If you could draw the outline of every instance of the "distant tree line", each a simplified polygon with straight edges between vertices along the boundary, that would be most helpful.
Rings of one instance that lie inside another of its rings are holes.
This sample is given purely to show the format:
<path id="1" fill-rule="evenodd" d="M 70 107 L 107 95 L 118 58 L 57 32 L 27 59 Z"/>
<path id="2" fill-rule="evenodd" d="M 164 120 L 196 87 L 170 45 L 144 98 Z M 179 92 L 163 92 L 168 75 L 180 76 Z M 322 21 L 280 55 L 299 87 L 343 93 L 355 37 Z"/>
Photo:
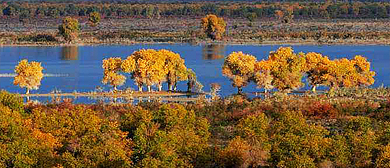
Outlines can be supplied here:
<path id="1" fill-rule="evenodd" d="M 82 3 L 60 2 L 56 3 L 52 2 L 39 2 L 33 1 L 28 3 L 24 2 L 13 1 L 0 4 L 0 16 L 17 17 L 23 19 L 43 17 L 86 16 L 93 12 L 98 12 L 104 17 L 141 17 L 158 18 L 162 16 L 203 16 L 206 14 L 213 14 L 224 17 L 236 17 L 247 18 L 251 20 L 258 18 L 286 18 L 290 19 L 295 18 L 388 18 L 390 13 L 390 2 L 362 2 L 358 1 L 342 2 L 335 1 L 317 2 L 242 2 L 223 2 L 207 3 L 209 2 L 199 3 L 194 2 L 188 3 L 166 3 L 162 2 L 148 3 L 140 3 L 136 1 L 132 1 L 132 3 L 114 3 L 98 2 L 88 3 L 80 2 Z"/>

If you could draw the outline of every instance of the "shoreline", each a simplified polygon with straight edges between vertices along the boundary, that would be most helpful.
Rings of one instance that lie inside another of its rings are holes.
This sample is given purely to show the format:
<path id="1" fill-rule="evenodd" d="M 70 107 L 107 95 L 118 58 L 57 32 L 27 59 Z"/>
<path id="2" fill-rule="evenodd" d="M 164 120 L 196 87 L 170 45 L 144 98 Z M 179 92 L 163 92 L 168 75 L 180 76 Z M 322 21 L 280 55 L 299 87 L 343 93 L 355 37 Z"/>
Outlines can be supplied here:
<path id="1" fill-rule="evenodd" d="M 386 46 L 390 45 L 390 39 L 388 40 L 380 40 L 370 41 L 370 40 L 336 41 L 320 42 L 312 40 L 294 40 L 272 41 L 262 41 L 264 42 L 246 41 L 242 42 L 238 41 L 201 41 L 193 43 L 187 42 L 143 42 L 139 41 L 121 42 L 113 42 L 107 43 L 103 42 L 89 43 L 74 43 L 70 44 L 64 43 L 50 43 L 46 44 L 38 43 L 24 43 L 0 44 L 0 47 L 51 47 L 84 46 L 93 46 L 116 45 L 125 45 L 123 46 L 144 44 L 149 45 L 169 44 L 178 45 L 206 45 L 211 44 L 234 45 L 248 45 L 259 46 L 282 45 L 289 45 L 294 46 L 307 45 L 320 46 L 325 45 L 329 46 L 336 45 L 347 45 L 358 46 L 375 45 L 379 45 Z"/>

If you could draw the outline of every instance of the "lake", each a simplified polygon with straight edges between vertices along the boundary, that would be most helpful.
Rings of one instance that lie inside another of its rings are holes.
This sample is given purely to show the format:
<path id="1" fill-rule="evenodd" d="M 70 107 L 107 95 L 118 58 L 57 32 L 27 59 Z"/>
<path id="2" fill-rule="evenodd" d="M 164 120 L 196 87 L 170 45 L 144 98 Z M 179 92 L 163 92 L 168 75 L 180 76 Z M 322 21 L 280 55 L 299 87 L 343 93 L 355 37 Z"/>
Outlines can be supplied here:
<path id="1" fill-rule="evenodd" d="M 192 69 L 196 72 L 198 79 L 204 86 L 204 91 L 209 91 L 211 83 L 218 83 L 222 86 L 220 94 L 223 96 L 229 95 L 236 92 L 236 88 L 232 87 L 230 81 L 221 74 L 221 67 L 226 56 L 234 51 L 239 51 L 256 56 L 258 60 L 267 59 L 269 52 L 277 50 L 281 45 L 269 45 L 265 46 L 249 45 L 222 45 L 218 44 L 208 45 L 168 44 L 152 44 L 148 45 L 139 44 L 126 46 L 116 45 L 78 46 L 38 47 L 16 46 L 0 47 L 0 74 L 2 75 L 14 73 L 14 68 L 20 60 L 25 59 L 41 62 L 44 69 L 44 73 L 50 75 L 43 78 L 39 90 L 33 90 L 32 93 L 48 93 L 55 90 L 63 92 L 83 92 L 94 91 L 97 87 L 101 87 L 107 91 L 112 87 L 101 84 L 101 80 L 103 75 L 102 60 L 111 57 L 120 57 L 124 59 L 135 51 L 141 49 L 167 49 L 180 54 L 185 61 L 187 67 Z M 374 87 L 383 85 L 390 86 L 390 46 L 378 45 L 359 46 L 337 45 L 325 46 L 309 45 L 292 46 L 295 52 L 318 52 L 329 57 L 330 59 L 346 57 L 347 58 L 352 58 L 356 55 L 362 55 L 368 58 L 371 63 L 372 68 L 376 73 Z M 0 77 L 0 88 L 13 93 L 24 93 L 25 90 L 13 85 L 13 77 Z M 129 75 L 126 84 L 118 88 L 130 87 L 136 90 L 134 83 Z M 244 88 L 245 92 L 261 91 L 252 84 Z M 187 86 L 185 81 L 178 84 L 178 90 L 186 90 Z"/>

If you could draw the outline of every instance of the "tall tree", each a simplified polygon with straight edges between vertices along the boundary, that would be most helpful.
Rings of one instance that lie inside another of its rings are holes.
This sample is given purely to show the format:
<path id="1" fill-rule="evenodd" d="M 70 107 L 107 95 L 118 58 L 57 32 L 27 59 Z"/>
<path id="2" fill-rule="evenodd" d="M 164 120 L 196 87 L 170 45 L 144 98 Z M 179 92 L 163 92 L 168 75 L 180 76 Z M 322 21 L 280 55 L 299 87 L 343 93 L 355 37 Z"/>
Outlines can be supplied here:
<path id="1" fill-rule="evenodd" d="M 305 68 L 305 60 L 303 52 L 298 54 L 294 53 L 291 47 L 281 47 L 276 51 L 272 51 L 269 56 L 268 60 L 271 65 L 271 75 L 273 76 L 273 80 L 272 85 L 276 87 L 278 90 L 286 92 L 297 89 L 303 86 L 302 79 Z"/>
<path id="2" fill-rule="evenodd" d="M 309 83 L 312 87 L 312 91 L 314 92 L 316 91 L 316 87 L 320 85 L 329 85 L 328 80 L 327 82 L 326 76 L 330 71 L 330 65 L 333 63 L 326 56 L 322 56 L 322 54 L 313 52 L 311 52 L 305 55 L 306 61 L 306 73 L 308 77 Z"/>
<path id="3" fill-rule="evenodd" d="M 187 80 L 188 78 L 187 68 L 186 68 L 184 59 L 181 58 L 179 54 L 173 52 L 168 50 L 159 50 L 160 55 L 164 57 L 165 59 L 165 69 L 167 70 L 166 79 L 166 80 L 168 84 L 168 90 L 176 90 L 176 85 L 178 81 Z"/>
<path id="4" fill-rule="evenodd" d="M 25 59 L 21 61 L 20 61 L 18 65 L 15 68 L 15 73 L 17 74 L 14 79 L 14 85 L 18 85 L 22 88 L 26 88 L 26 94 L 29 94 L 30 90 L 37 90 L 41 84 L 41 79 L 43 78 L 43 74 L 42 72 L 43 68 L 40 63 L 34 61 L 30 63 Z"/>
<path id="5" fill-rule="evenodd" d="M 204 32 L 206 33 L 207 37 L 208 37 L 214 40 L 221 40 L 223 35 L 225 32 L 226 24 L 223 18 L 218 17 L 215 15 L 210 14 L 203 18 L 201 24 Z"/>
<path id="6" fill-rule="evenodd" d="M 222 74 L 227 77 L 232 81 L 232 85 L 238 89 L 238 94 L 242 94 L 242 87 L 246 86 L 253 78 L 255 71 L 255 69 L 256 57 L 240 52 L 232 52 L 225 60 L 222 69 Z"/>

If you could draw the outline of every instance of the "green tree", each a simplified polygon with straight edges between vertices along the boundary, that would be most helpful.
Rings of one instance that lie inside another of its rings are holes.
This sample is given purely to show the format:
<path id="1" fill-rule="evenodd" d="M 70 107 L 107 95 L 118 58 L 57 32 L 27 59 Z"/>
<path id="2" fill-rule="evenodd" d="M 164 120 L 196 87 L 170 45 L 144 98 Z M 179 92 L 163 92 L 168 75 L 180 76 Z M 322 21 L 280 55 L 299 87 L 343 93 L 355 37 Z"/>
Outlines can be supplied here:
<path id="1" fill-rule="evenodd" d="M 65 17 L 62 22 L 62 24 L 58 27 L 59 31 L 59 34 L 62 35 L 67 42 L 70 42 L 76 39 L 77 39 L 79 31 L 80 31 L 80 26 L 78 20 L 74 18 L 69 17 Z"/>
<path id="2" fill-rule="evenodd" d="M 91 26 L 94 27 L 100 22 L 101 18 L 101 17 L 100 13 L 99 13 L 95 11 L 96 12 L 91 12 L 89 15 L 89 21 Z"/>

